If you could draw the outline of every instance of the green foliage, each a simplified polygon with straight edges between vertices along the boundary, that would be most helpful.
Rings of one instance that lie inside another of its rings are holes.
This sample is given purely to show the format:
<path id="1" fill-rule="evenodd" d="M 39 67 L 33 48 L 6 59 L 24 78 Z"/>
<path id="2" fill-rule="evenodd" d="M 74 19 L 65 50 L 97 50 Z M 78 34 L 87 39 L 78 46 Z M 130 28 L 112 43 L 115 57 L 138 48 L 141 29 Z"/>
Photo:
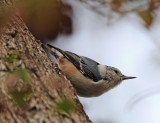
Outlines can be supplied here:
<path id="1" fill-rule="evenodd" d="M 57 102 L 55 107 L 58 112 L 66 115 L 71 115 L 69 114 L 73 113 L 78 109 L 76 104 L 70 99 L 63 98 Z"/>
<path id="2" fill-rule="evenodd" d="M 26 68 L 25 67 L 23 68 L 21 67 L 23 66 L 16 68 L 17 69 L 12 72 L 15 73 L 24 83 L 28 83 L 31 77 L 31 75 L 30 71 Z M 12 52 L 14 53 L 10 53 L 6 58 L 5 61 L 10 64 L 7 65 L 13 66 L 14 69 L 14 64 L 13 63 L 17 61 L 21 60 L 20 54 L 17 52 Z"/>
<path id="3" fill-rule="evenodd" d="M 31 77 L 30 71 L 28 69 L 24 68 L 19 68 L 15 71 L 17 75 L 21 78 L 24 83 L 28 83 Z"/>
<path id="4" fill-rule="evenodd" d="M 19 53 L 12 53 L 8 55 L 6 59 L 6 62 L 10 63 L 14 63 L 12 62 L 16 61 L 20 60 L 20 56 Z"/>
<path id="5" fill-rule="evenodd" d="M 18 106 L 18 107 L 22 108 L 26 106 L 26 100 L 27 100 L 29 95 L 30 95 L 32 91 L 30 86 L 29 83 L 31 77 L 31 73 L 30 70 L 28 70 L 23 64 L 19 64 L 22 66 L 17 66 L 16 63 L 17 60 L 18 62 L 21 58 L 18 52 L 12 52 L 14 53 L 10 53 L 5 60 L 6 60 L 6 63 L 10 63 L 7 65 L 12 66 L 13 72 L 12 70 L 9 72 L 10 78 L 7 79 L 8 86 L 10 86 L 13 88 L 9 88 L 8 94 L 11 96 L 14 101 Z M 21 80 L 19 84 L 18 81 L 20 80 Z"/>
<path id="6" fill-rule="evenodd" d="M 10 90 L 9 93 L 9 94 L 18 106 L 18 107 L 23 108 L 25 105 L 26 107 L 27 102 L 26 102 L 28 98 L 32 91 L 30 86 L 28 85 L 24 85 L 26 86 L 23 86 L 20 90 L 16 87 Z"/>

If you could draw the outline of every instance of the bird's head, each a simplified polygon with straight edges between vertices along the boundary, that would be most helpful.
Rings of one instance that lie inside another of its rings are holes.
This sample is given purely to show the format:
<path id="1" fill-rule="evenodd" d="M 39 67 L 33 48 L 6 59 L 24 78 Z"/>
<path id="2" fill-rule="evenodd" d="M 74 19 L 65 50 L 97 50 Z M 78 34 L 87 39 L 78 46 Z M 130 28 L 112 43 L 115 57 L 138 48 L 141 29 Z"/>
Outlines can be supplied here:
<path id="1" fill-rule="evenodd" d="M 126 76 L 121 73 L 119 69 L 113 67 L 107 66 L 106 67 L 106 77 L 105 75 L 106 79 L 105 77 L 106 81 L 107 79 L 111 81 L 114 81 L 116 85 L 117 84 L 119 83 L 123 80 L 133 79 L 137 77 L 127 76 Z"/>

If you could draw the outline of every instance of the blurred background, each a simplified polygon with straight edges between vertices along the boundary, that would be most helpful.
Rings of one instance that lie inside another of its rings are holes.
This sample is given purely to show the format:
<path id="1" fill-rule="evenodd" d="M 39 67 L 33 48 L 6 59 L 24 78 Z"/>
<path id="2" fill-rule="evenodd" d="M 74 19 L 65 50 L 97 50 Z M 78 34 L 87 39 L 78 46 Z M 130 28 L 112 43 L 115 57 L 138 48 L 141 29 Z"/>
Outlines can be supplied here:
<path id="1" fill-rule="evenodd" d="M 102 64 L 115 67 L 121 70 L 122 73 L 127 76 L 136 76 L 136 79 L 124 81 L 118 86 L 99 97 L 87 98 L 79 97 L 80 100 L 87 114 L 92 121 L 96 123 L 160 123 L 160 45 L 160 0 L 62 0 L 26 0 L 19 0 L 16 4 L 19 10 L 19 13 L 34 36 L 44 42 L 46 41 L 62 49 L 74 52 L 77 54 L 91 58 Z M 4 8 L 4 12 L 0 14 L 0 26 L 4 24 L 11 11 Z"/>
<path id="2" fill-rule="evenodd" d="M 158 7 L 153 11 L 147 11 L 149 5 L 148 1 L 128 1 L 128 3 L 122 1 L 121 5 L 115 5 L 115 10 L 111 9 L 111 5 L 105 4 L 100 3 L 100 0 L 88 1 L 77 1 L 71 0 L 66 2 L 72 7 L 73 11 L 73 15 L 71 16 L 73 25 L 73 31 L 71 35 L 60 35 L 56 38 L 52 44 L 62 49 L 71 51 L 83 56 L 86 56 L 95 60 L 102 64 L 105 64 L 109 66 L 113 66 L 121 70 L 123 74 L 131 76 L 136 76 L 137 78 L 132 80 L 124 81 L 120 85 L 99 97 L 91 98 L 86 98 L 78 97 L 83 105 L 86 112 L 92 121 L 96 123 L 160 123 L 160 56 L 159 51 L 160 53 L 160 11 Z"/>

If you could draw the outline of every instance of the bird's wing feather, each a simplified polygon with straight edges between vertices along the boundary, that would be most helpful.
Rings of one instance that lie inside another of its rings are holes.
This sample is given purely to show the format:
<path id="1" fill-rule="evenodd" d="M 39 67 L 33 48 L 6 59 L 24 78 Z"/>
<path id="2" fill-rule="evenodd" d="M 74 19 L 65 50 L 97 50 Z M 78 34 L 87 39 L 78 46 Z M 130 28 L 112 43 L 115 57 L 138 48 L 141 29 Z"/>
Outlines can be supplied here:
<path id="1" fill-rule="evenodd" d="M 67 59 L 72 63 L 73 63 L 75 67 L 79 70 L 80 70 L 81 73 L 88 78 L 89 78 L 96 82 L 99 80 L 101 80 L 101 77 L 98 71 L 98 69 L 97 65 L 98 65 L 100 64 L 95 61 L 89 58 L 82 56 L 80 56 L 74 53 L 68 51 L 64 51 L 60 49 L 49 44 L 45 45 L 44 43 L 43 46 L 43 47 L 49 50 L 51 53 L 52 54 L 57 58 L 62 57 L 60 56 L 64 56 Z"/>
<path id="2" fill-rule="evenodd" d="M 101 79 L 101 78 L 98 71 L 98 67 L 95 67 L 100 64 L 95 61 L 89 58 L 81 56 L 81 57 L 76 54 L 73 53 L 68 51 L 65 51 L 64 56 L 65 57 L 71 62 L 75 65 L 76 68 L 80 70 L 82 74 L 88 78 L 89 78 L 95 81 L 96 82 Z"/>

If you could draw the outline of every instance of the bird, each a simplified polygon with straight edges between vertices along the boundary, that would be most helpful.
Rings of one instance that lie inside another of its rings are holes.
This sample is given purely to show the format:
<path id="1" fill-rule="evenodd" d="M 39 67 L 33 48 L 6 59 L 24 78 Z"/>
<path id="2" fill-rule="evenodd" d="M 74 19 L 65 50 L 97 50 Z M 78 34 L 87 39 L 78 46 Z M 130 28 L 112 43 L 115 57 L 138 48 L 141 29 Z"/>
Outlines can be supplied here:
<path id="1" fill-rule="evenodd" d="M 71 83 L 75 89 L 77 94 L 82 97 L 96 97 L 101 95 L 118 85 L 124 80 L 133 79 L 137 77 L 127 76 L 123 75 L 120 71 L 120 70 L 114 67 L 109 66 L 105 65 L 102 65 L 94 60 L 91 59 L 87 57 L 78 55 L 72 52 L 63 50 L 49 44 L 42 44 L 42 47 L 50 52 L 58 61 L 58 65 L 59 67 L 66 77 Z"/>

